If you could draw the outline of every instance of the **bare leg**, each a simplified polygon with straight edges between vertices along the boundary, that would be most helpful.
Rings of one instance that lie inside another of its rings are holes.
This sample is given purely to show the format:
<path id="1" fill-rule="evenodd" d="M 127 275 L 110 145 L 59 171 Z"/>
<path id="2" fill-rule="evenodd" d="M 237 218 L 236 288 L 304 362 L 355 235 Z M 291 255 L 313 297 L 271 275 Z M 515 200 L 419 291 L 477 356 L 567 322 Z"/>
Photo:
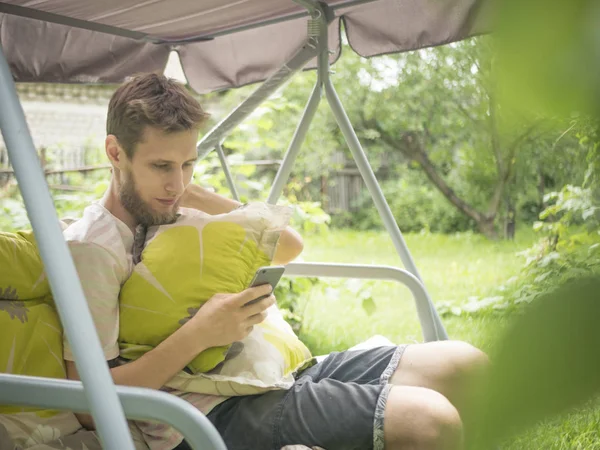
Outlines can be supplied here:
<path id="1" fill-rule="evenodd" d="M 387 401 L 384 416 L 384 437 L 386 450 L 463 450 L 463 438 L 462 423 L 458 411 L 444 396 L 432 390 L 418 387 L 394 386 L 390 391 Z"/>
<path id="2" fill-rule="evenodd" d="M 410 386 L 427 388 L 442 394 L 458 410 L 463 421 L 468 424 L 475 397 L 478 393 L 477 384 L 485 373 L 490 361 L 484 353 L 467 343 L 456 341 L 441 341 L 409 346 L 402 357 L 398 368 L 391 378 L 390 383 L 399 386 Z"/>

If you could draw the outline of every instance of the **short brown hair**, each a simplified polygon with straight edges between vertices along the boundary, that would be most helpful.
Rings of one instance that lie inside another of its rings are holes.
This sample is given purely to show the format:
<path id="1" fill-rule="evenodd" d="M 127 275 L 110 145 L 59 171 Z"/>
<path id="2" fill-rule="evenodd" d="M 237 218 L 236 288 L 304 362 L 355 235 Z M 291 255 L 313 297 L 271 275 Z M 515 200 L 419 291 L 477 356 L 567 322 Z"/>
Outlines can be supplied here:
<path id="1" fill-rule="evenodd" d="M 133 157 L 135 145 L 141 141 L 146 126 L 154 127 L 168 133 L 199 128 L 205 122 L 209 115 L 204 112 L 200 104 L 182 84 L 165 76 L 152 73 L 135 76 L 123 84 L 115 91 L 109 103 L 107 117 L 107 133 L 115 136 L 130 159 Z"/>

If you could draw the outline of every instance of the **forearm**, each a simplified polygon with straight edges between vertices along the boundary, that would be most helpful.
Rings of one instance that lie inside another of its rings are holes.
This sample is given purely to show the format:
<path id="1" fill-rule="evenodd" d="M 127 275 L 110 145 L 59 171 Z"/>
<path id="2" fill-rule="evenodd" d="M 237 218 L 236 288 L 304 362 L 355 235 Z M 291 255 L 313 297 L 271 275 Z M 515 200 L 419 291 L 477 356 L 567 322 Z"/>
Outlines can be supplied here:
<path id="1" fill-rule="evenodd" d="M 203 211 L 212 215 L 227 213 L 241 206 L 240 202 L 227 198 L 209 191 L 197 185 L 191 184 L 187 187 L 186 193 L 181 205 L 182 206 Z M 303 241 L 300 235 L 291 227 L 287 227 L 281 234 L 273 262 L 279 264 L 285 265 L 295 259 L 303 251 Z"/>
<path id="2" fill-rule="evenodd" d="M 225 197 L 210 191 L 198 185 L 191 184 L 187 187 L 185 195 L 182 201 L 181 206 L 202 211 L 212 215 L 223 214 L 227 213 L 241 206 L 240 202 Z"/>
<path id="3" fill-rule="evenodd" d="M 161 388 L 178 373 L 205 348 L 200 348 L 197 342 L 198 336 L 193 334 L 184 326 L 156 347 L 138 359 L 110 370 L 116 385 L 135 386 L 156 389 Z"/>
<path id="4" fill-rule="evenodd" d="M 200 353 L 207 348 L 198 344 L 198 336 L 193 334 L 187 327 L 183 326 L 155 348 L 136 360 L 111 369 L 111 374 L 116 385 L 133 386 L 154 389 L 160 389 Z M 76 414 L 83 427 L 90 429 L 95 429 L 92 417 L 87 414 Z M 73 362 L 67 361 L 67 374 L 70 379 L 80 380 L 79 375 Z"/>
<path id="5" fill-rule="evenodd" d="M 303 250 L 304 246 L 302 237 L 291 227 L 287 227 L 281 234 L 273 259 L 273 263 L 277 265 L 285 265 L 297 258 Z"/>

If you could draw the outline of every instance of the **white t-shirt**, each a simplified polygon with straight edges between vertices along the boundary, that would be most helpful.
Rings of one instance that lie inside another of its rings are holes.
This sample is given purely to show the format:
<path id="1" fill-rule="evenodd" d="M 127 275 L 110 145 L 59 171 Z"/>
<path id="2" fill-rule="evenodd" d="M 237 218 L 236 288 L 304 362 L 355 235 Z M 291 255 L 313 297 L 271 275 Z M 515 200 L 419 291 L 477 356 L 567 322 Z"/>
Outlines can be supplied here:
<path id="1" fill-rule="evenodd" d="M 99 203 L 93 203 L 84 210 L 83 217 L 69 226 L 63 233 L 70 249 L 97 331 L 105 357 L 108 361 L 119 356 L 118 338 L 119 330 L 119 305 L 118 300 L 121 287 L 129 277 L 133 271 L 132 252 L 134 237 L 128 226 L 114 216 Z M 65 336 L 64 345 L 64 359 L 74 360 L 69 344 Z"/>

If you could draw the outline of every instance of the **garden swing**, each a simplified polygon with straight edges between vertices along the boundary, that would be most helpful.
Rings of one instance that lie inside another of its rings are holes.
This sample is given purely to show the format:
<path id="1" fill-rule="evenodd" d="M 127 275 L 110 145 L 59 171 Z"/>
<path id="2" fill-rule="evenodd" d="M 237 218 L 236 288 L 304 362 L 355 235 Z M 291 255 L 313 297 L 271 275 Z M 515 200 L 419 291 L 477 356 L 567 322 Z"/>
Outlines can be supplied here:
<path id="1" fill-rule="evenodd" d="M 265 0 L 197 2 L 186 0 L 99 2 L 82 2 L 75 0 L 55 0 L 39 1 L 13 0 L 0 3 L 0 125 L 47 273 L 64 331 L 72 344 L 82 382 L 0 374 L 0 403 L 34 406 L 92 412 L 104 448 L 121 449 L 134 448 L 124 417 L 156 420 L 170 424 L 182 432 L 192 448 L 226 448 L 210 422 L 187 402 L 162 392 L 113 385 L 76 272 L 64 239 L 15 87 L 15 82 L 120 83 L 135 72 L 164 71 L 170 51 L 178 51 L 187 80 L 199 94 L 267 80 L 197 143 L 200 158 L 216 150 L 233 197 L 237 199 L 237 192 L 222 146 L 226 135 L 290 78 L 305 68 L 317 69 L 317 80 L 267 199 L 274 205 L 280 196 L 321 99 L 324 93 L 372 198 L 405 268 L 329 263 L 290 263 L 286 269 L 286 277 L 330 277 L 393 280 L 408 286 L 414 298 L 425 341 L 448 339 L 446 332 L 424 286 L 416 266 L 330 78 L 330 65 L 341 54 L 340 33 L 342 22 L 351 47 L 365 57 L 444 44 L 485 32 L 480 2 L 476 0 L 328 0 Z"/>

